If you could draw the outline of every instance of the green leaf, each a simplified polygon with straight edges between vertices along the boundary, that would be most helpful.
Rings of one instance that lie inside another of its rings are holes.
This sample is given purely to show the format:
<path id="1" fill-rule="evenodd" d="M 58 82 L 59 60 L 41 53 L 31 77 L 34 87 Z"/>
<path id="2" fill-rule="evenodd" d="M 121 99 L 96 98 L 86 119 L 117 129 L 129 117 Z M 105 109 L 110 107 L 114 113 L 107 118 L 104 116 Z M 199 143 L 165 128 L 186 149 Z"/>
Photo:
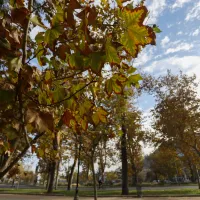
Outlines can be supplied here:
<path id="1" fill-rule="evenodd" d="M 42 66 L 43 66 L 47 63 L 45 63 L 43 58 L 42 60 L 42 56 L 44 55 L 44 48 L 42 44 L 39 44 L 37 50 L 37 57 L 36 55 L 39 64 Z"/>
<path id="2" fill-rule="evenodd" d="M 125 50 L 133 57 L 135 57 L 138 55 L 139 49 L 140 46 L 144 46 L 148 44 L 155 44 L 155 33 L 154 33 L 152 28 L 148 26 L 143 25 L 143 24 L 148 12 L 145 6 L 141 6 L 132 10 L 125 9 L 121 10 L 119 14 L 121 17 L 122 22 L 121 25 L 125 31 L 121 35 L 120 39 L 120 43 L 124 46 Z"/>
<path id="3" fill-rule="evenodd" d="M 98 125 L 100 121 L 104 123 L 108 122 L 107 121 L 107 117 L 106 117 L 108 114 L 106 110 L 105 110 L 101 107 L 97 108 L 97 111 L 92 115 L 92 119 L 95 125 Z"/>
<path id="4" fill-rule="evenodd" d="M 10 50 L 11 48 L 11 46 L 9 42 L 6 38 L 0 38 L 0 48 L 4 48 Z"/>
<path id="5" fill-rule="evenodd" d="M 39 17 L 35 15 L 35 16 L 30 19 L 31 22 L 35 25 L 37 25 L 45 29 L 46 29 L 46 26 L 44 25 Z"/>
<path id="6" fill-rule="evenodd" d="M 44 150 L 39 148 L 38 150 L 37 148 L 38 155 L 39 157 L 43 157 L 44 155 Z"/>
<path id="7" fill-rule="evenodd" d="M 56 6 L 57 12 L 54 16 L 52 20 L 52 25 L 54 26 L 58 25 L 62 22 L 64 21 L 64 12 L 62 11 L 64 11 L 61 7 L 57 6 L 57 8 Z"/>
<path id="8" fill-rule="evenodd" d="M 58 27 L 50 29 L 48 29 L 45 33 L 45 35 L 44 40 L 47 44 L 52 45 L 55 40 L 61 35 L 61 30 L 59 29 L 59 25 Z"/>
<path id="9" fill-rule="evenodd" d="M 12 140 L 17 138 L 18 136 L 17 130 L 16 129 L 11 126 L 13 125 L 7 125 L 5 129 L 3 129 L 4 134 L 7 136 L 8 140 Z"/>
<path id="10" fill-rule="evenodd" d="M 136 57 L 138 53 L 139 49 L 138 50 L 138 45 L 143 45 L 147 44 L 147 39 L 146 39 L 148 36 L 148 29 L 147 31 L 146 27 L 143 27 L 135 25 L 133 26 L 128 27 L 126 31 L 121 36 L 120 40 L 121 44 L 123 44 L 126 50 L 134 57 Z"/>
<path id="11" fill-rule="evenodd" d="M 17 58 L 13 58 L 13 59 L 9 61 L 8 65 L 9 69 L 14 70 L 17 72 L 19 71 L 22 66 L 22 61 L 21 57 L 15 57 Z"/>
<path id="12" fill-rule="evenodd" d="M 130 67 L 127 72 L 129 74 L 130 74 L 134 73 L 137 69 L 133 67 Z"/>
<path id="13" fill-rule="evenodd" d="M 153 31 L 156 33 L 161 33 L 162 32 L 159 28 L 158 26 L 154 25 L 153 27 Z"/>
<path id="14" fill-rule="evenodd" d="M 116 0 L 118 6 L 121 7 L 123 6 L 121 0 Z"/>
<path id="15" fill-rule="evenodd" d="M 51 79 L 51 73 L 48 69 L 45 74 L 45 80 L 47 81 Z"/>
<path id="16" fill-rule="evenodd" d="M 66 93 L 64 88 L 60 88 L 56 89 L 53 93 L 53 98 L 54 102 L 57 102 L 64 99 Z"/>
<path id="17" fill-rule="evenodd" d="M 40 32 L 36 35 L 35 39 L 38 44 L 44 42 L 44 32 Z"/>
<path id="18" fill-rule="evenodd" d="M 95 113 L 92 115 L 92 119 L 95 125 L 98 125 L 100 121 L 97 113 Z"/>
<path id="19" fill-rule="evenodd" d="M 75 53 L 69 56 L 69 63 L 70 67 L 74 69 L 78 69 L 83 70 L 84 68 L 84 62 L 83 58 L 85 58 L 79 54 L 81 53 Z"/>
<path id="20" fill-rule="evenodd" d="M 103 53 L 99 52 L 93 52 L 95 53 L 91 53 L 89 56 L 88 63 L 91 69 L 94 73 L 98 74 L 100 73 L 102 68 L 104 64 L 104 58 Z"/>
<path id="21" fill-rule="evenodd" d="M 122 94 L 123 91 L 122 86 L 118 81 L 114 82 L 114 80 L 112 84 L 113 90 L 116 94 Z"/>
<path id="22" fill-rule="evenodd" d="M 112 81 L 113 83 L 112 79 L 108 79 L 106 82 L 105 86 L 105 90 L 108 96 L 110 96 L 111 95 L 113 91 L 113 88 Z"/>
<path id="23" fill-rule="evenodd" d="M 127 85 L 130 86 L 133 84 L 133 85 L 138 86 L 139 83 L 138 83 L 141 79 L 142 81 L 142 79 L 141 75 L 137 74 L 133 75 L 132 75 L 128 77 Z"/>
<path id="24" fill-rule="evenodd" d="M 111 41 L 111 37 L 107 37 L 109 38 L 107 39 L 105 48 L 106 50 L 106 62 L 120 64 L 121 61 L 119 57 L 118 56 L 117 51 L 113 45 L 112 45 Z"/>
<path id="25" fill-rule="evenodd" d="M 0 101 L 3 102 L 8 102 L 8 103 L 12 101 L 13 100 L 14 100 L 15 93 L 13 92 L 15 91 L 9 90 L 0 90 Z"/>

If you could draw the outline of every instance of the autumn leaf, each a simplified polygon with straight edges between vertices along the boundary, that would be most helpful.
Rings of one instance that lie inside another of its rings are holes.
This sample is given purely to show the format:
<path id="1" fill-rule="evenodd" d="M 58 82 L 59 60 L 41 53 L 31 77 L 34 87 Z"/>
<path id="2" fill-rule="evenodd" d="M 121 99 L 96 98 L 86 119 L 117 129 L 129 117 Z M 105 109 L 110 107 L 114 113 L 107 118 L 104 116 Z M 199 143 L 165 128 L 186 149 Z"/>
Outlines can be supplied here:
<path id="1" fill-rule="evenodd" d="M 121 61 L 117 53 L 117 51 L 113 45 L 112 45 L 111 41 L 111 37 L 108 37 L 106 43 L 105 47 L 106 51 L 106 61 L 110 63 L 113 63 L 120 64 Z"/>
<path id="2" fill-rule="evenodd" d="M 48 29 L 45 33 L 44 40 L 47 44 L 52 45 L 55 40 L 61 35 L 61 31 L 59 27 L 55 27 L 57 28 Z"/>
<path id="3" fill-rule="evenodd" d="M 39 131 L 39 132 L 43 132 L 48 130 L 53 131 L 54 129 L 54 122 L 52 114 L 45 112 L 37 111 L 37 110 L 32 108 L 28 108 L 26 112 L 26 116 L 25 117 L 26 123 L 29 123 L 33 125 L 35 129 Z"/>
<path id="4" fill-rule="evenodd" d="M 120 42 L 124 45 L 124 47 L 128 53 L 129 53 L 134 57 L 136 57 L 139 51 L 139 46 L 143 46 L 148 44 L 152 44 L 155 39 L 155 35 L 151 32 L 154 31 L 150 27 L 143 25 L 144 20 L 147 15 L 147 11 L 146 7 L 142 6 L 131 10 L 126 10 L 121 11 L 121 15 L 123 22 L 124 20 L 124 25 L 123 25 L 125 29 L 124 33 L 121 34 Z"/>
<path id="5" fill-rule="evenodd" d="M 64 113 L 63 117 L 62 118 L 64 123 L 69 127 L 71 126 L 71 121 L 75 121 L 75 118 L 72 113 L 68 110 L 67 109 Z"/>
<path id="6" fill-rule="evenodd" d="M 98 74 L 100 73 L 102 68 L 104 65 L 104 55 L 100 52 L 95 52 L 90 54 L 88 59 L 86 63 L 87 63 L 86 65 L 88 64 L 91 69 L 94 73 Z"/>
<path id="7" fill-rule="evenodd" d="M 35 37 L 36 42 L 39 44 L 43 42 L 44 42 L 44 32 L 39 32 Z"/>
<path id="8" fill-rule="evenodd" d="M 37 25 L 45 29 L 46 29 L 46 26 L 44 25 L 39 17 L 35 15 L 35 16 L 30 19 L 31 22 L 35 25 Z"/>
<path id="9" fill-rule="evenodd" d="M 66 58 L 66 53 L 70 53 L 70 47 L 66 45 L 60 45 L 57 49 L 56 53 L 60 59 L 65 60 Z"/>
<path id="10" fill-rule="evenodd" d="M 104 123 L 108 122 L 107 121 L 107 117 L 106 117 L 108 114 L 106 110 L 105 110 L 101 107 L 97 108 L 97 111 L 92 115 L 92 119 L 95 125 L 98 125 L 100 121 Z"/>
<path id="11" fill-rule="evenodd" d="M 11 16 L 14 23 L 19 23 L 23 26 L 25 22 L 27 15 L 28 17 L 29 11 L 27 8 L 23 7 L 19 8 L 13 8 L 11 11 Z"/>
<path id="12" fill-rule="evenodd" d="M 59 26 L 60 23 L 64 21 L 64 13 L 62 7 L 58 6 L 56 8 L 57 11 L 52 20 L 52 26 Z"/>

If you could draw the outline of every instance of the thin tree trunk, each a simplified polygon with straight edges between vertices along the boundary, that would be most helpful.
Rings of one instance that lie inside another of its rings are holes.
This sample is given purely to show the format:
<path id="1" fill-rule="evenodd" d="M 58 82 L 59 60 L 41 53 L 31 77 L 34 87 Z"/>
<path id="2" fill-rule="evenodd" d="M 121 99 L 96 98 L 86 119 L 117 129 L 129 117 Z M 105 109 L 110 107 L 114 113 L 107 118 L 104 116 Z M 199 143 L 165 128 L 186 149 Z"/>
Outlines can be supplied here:
<path id="1" fill-rule="evenodd" d="M 11 170 L 16 163 L 22 158 L 30 147 L 32 145 L 43 135 L 44 135 L 44 133 L 40 133 L 42 134 L 39 134 L 36 136 L 35 137 L 30 143 L 30 146 L 28 143 L 27 145 L 19 155 L 9 164 L 9 166 L 1 172 L 0 173 L 0 178 L 1 180 L 4 176 L 5 175 L 10 171 L 8 170 Z"/>
<path id="2" fill-rule="evenodd" d="M 127 133 L 125 125 L 123 123 L 122 127 L 123 135 L 121 137 L 121 153 L 122 169 L 122 195 L 127 195 L 129 194 L 128 185 L 128 169 L 127 152 L 127 148 L 126 135 Z"/>
<path id="3" fill-rule="evenodd" d="M 47 192 L 48 193 L 52 193 L 53 192 L 53 188 L 54 184 L 55 176 L 56 169 L 57 161 L 53 161 L 51 164 L 50 172 L 49 177 L 50 175 L 49 182 Z"/>
<path id="4" fill-rule="evenodd" d="M 52 193 L 54 185 L 55 177 L 56 169 L 58 161 L 57 161 L 55 157 L 54 159 L 51 163 L 50 172 L 50 176 L 48 188 L 47 193 Z M 54 151 L 58 151 L 58 136 L 56 132 L 53 139 L 53 149 Z"/>
<path id="5" fill-rule="evenodd" d="M 46 191 L 49 187 L 50 179 L 50 169 L 51 165 L 50 167 L 51 164 L 49 164 L 49 168 L 48 173 L 46 178 L 47 180 L 46 187 Z"/>
<path id="6" fill-rule="evenodd" d="M 58 185 L 59 173 L 60 161 L 58 161 L 56 171 L 56 175 L 55 186 L 55 190 L 57 190 Z"/>
<path id="7" fill-rule="evenodd" d="M 197 166 L 195 166 L 197 178 L 198 186 L 199 190 L 200 188 L 200 181 L 199 174 Z"/>
<path id="8" fill-rule="evenodd" d="M 13 151 L 9 157 L 8 154 L 4 154 L 4 156 L 2 158 L 0 166 L 0 172 L 4 171 L 9 165 L 11 162 L 13 158 L 13 156 L 16 152 L 16 149 L 19 143 L 20 139 L 18 137 L 14 142 L 12 145 L 11 143 Z"/>
<path id="9" fill-rule="evenodd" d="M 78 145 L 76 141 L 75 146 L 75 156 L 74 161 L 72 166 L 68 177 L 68 181 L 67 190 L 71 190 L 71 188 L 72 180 L 75 168 L 77 162 L 78 152 Z"/>
<path id="10" fill-rule="evenodd" d="M 135 165 L 133 161 L 132 163 L 132 184 L 133 186 L 137 186 L 138 180 L 137 170 Z"/>
<path id="11" fill-rule="evenodd" d="M 77 161 L 77 157 L 76 155 L 72 166 L 68 177 L 68 181 L 67 190 L 71 190 L 71 188 L 72 180 L 75 168 Z"/>
<path id="12" fill-rule="evenodd" d="M 94 190 L 94 200 L 97 200 L 97 191 L 96 178 L 94 166 L 94 153 L 93 151 L 91 158 L 92 173 L 93 175 L 93 182 L 94 188 L 93 186 Z"/>

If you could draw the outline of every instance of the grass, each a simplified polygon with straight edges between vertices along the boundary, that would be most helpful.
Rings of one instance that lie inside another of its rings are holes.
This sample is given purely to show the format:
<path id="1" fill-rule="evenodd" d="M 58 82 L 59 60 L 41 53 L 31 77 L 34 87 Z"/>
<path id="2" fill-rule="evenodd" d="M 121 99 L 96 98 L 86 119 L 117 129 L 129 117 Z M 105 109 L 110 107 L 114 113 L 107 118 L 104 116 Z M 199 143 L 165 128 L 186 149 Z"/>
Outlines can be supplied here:
<path id="1" fill-rule="evenodd" d="M 142 192 L 144 197 L 146 195 L 164 196 L 168 196 L 189 195 L 200 195 L 200 190 L 196 189 L 176 189 L 172 190 L 146 190 Z M 15 189 L 11 188 L 7 189 L 0 188 L 0 194 L 3 193 L 7 193 L 14 194 L 16 193 L 21 194 L 46 194 L 46 190 L 42 189 Z M 98 196 L 117 196 L 121 195 L 121 190 L 98 190 Z M 54 195 L 58 195 L 73 196 L 75 191 L 67 191 L 61 190 L 57 190 L 53 192 Z M 79 196 L 93 196 L 93 191 L 82 191 L 80 190 L 79 192 Z M 136 190 L 130 190 L 130 195 L 136 195 Z"/>

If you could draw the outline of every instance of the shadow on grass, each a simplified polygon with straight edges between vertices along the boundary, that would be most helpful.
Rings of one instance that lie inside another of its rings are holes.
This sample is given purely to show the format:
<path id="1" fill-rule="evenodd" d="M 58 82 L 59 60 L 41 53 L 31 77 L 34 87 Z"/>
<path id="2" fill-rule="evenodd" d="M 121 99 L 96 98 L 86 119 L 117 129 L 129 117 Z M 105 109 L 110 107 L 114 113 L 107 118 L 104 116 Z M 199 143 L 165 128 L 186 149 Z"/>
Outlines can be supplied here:
<path id="1" fill-rule="evenodd" d="M 177 189 L 173 190 L 146 190 L 142 192 L 143 196 L 147 195 L 164 196 L 162 195 L 169 196 L 186 195 L 200 195 L 200 190 L 196 189 Z M 41 194 L 45 195 L 47 194 L 45 189 L 19 189 L 11 188 L 7 189 L 4 188 L 0 188 L 0 193 L 4 193 L 17 194 L 15 193 L 22 194 Z M 121 194 L 121 190 L 98 190 L 98 196 L 120 196 Z M 51 194 L 55 195 L 74 196 L 75 191 L 74 190 L 72 191 L 56 190 Z M 93 196 L 93 191 L 86 191 L 80 190 L 79 192 L 79 196 Z M 136 196 L 137 193 L 136 190 L 130 190 L 129 193 L 129 195 Z"/>

